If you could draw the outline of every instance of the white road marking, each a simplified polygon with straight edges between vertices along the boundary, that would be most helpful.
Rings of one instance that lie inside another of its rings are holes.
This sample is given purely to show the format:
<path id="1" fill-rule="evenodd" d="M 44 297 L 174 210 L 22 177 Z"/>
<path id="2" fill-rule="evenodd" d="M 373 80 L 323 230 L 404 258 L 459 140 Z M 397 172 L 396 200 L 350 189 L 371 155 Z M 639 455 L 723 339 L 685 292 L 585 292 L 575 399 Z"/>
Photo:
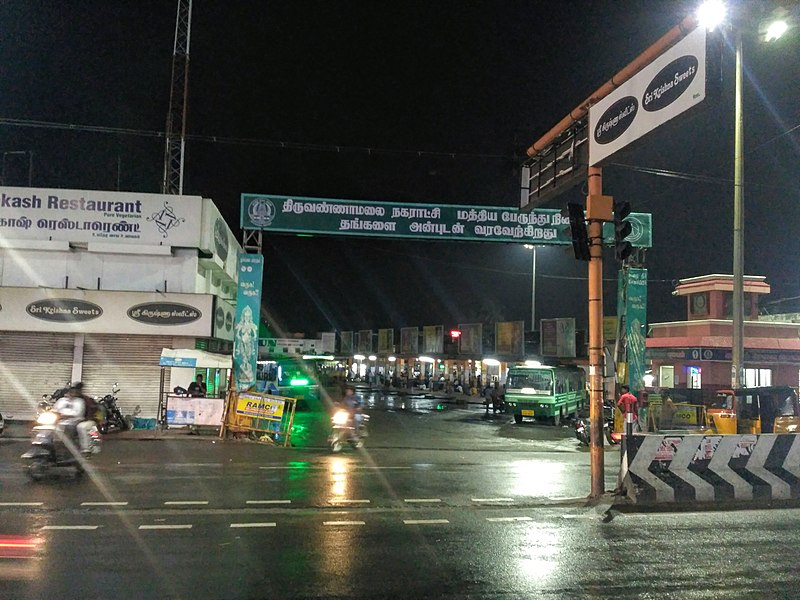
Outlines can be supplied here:
<path id="1" fill-rule="evenodd" d="M 437 503 L 442 501 L 438 498 L 410 498 L 408 499 L 404 499 L 404 502 L 409 503 Z"/>
<path id="2" fill-rule="evenodd" d="M 366 504 L 372 502 L 368 499 L 338 499 L 334 498 L 329 500 L 330 503 L 335 503 L 340 504 L 344 503 L 353 504 L 353 503 Z"/>
<path id="3" fill-rule="evenodd" d="M 137 529 L 144 530 L 151 530 L 174 529 L 191 529 L 193 525 L 189 524 L 180 524 L 172 525 L 164 524 L 162 525 L 140 525 Z"/>
<path id="4" fill-rule="evenodd" d="M 269 527 L 275 527 L 277 523 L 273 522 L 254 522 L 250 523 L 231 523 L 229 528 L 246 528 Z"/>
<path id="5" fill-rule="evenodd" d="M 4 507 L 19 506 L 41 506 L 44 504 L 41 502 L 0 502 L 0 506 Z"/>
<path id="6" fill-rule="evenodd" d="M 82 502 L 80 506 L 127 506 L 129 502 L 125 501 L 112 501 L 108 502 Z"/>
<path id="7" fill-rule="evenodd" d="M 61 525 L 63 526 L 55 525 L 42 526 L 42 530 L 95 530 L 100 527 L 97 525 L 79 525 L 71 526 Z"/>
<path id="8" fill-rule="evenodd" d="M 449 520 L 445 519 L 411 519 L 407 520 L 403 520 L 404 524 L 409 525 L 439 524 L 449 524 Z"/>
<path id="9" fill-rule="evenodd" d="M 508 522 L 525 521 L 529 521 L 533 519 L 531 517 L 523 516 L 516 517 L 487 517 L 486 520 L 490 522 Z"/>
<path id="10" fill-rule="evenodd" d="M 324 521 L 322 525 L 329 526 L 333 526 L 342 525 L 349 526 L 351 525 L 356 526 L 365 525 L 365 521 Z"/>
<path id="11" fill-rule="evenodd" d="M 166 505 L 205 505 L 209 504 L 209 501 L 167 501 L 163 503 Z"/>
<path id="12" fill-rule="evenodd" d="M 484 503 L 501 502 L 514 502 L 514 498 L 472 498 L 471 500 L 474 502 Z"/>
<path id="13" fill-rule="evenodd" d="M 248 504 L 285 504 L 290 504 L 292 500 L 249 500 L 245 502 Z"/>

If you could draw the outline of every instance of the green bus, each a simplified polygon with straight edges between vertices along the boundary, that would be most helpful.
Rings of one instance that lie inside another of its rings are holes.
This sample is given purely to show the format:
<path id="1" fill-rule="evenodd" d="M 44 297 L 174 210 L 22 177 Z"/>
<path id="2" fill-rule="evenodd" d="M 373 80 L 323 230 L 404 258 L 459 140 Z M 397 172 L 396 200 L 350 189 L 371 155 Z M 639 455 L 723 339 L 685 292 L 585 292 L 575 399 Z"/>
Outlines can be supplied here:
<path id="1" fill-rule="evenodd" d="M 515 422 L 519 424 L 525 417 L 547 420 L 557 426 L 569 415 L 576 416 L 578 412 L 587 402 L 586 379 L 584 370 L 574 366 L 514 366 L 509 369 L 505 386 L 505 395 L 506 411 L 513 413 Z"/>

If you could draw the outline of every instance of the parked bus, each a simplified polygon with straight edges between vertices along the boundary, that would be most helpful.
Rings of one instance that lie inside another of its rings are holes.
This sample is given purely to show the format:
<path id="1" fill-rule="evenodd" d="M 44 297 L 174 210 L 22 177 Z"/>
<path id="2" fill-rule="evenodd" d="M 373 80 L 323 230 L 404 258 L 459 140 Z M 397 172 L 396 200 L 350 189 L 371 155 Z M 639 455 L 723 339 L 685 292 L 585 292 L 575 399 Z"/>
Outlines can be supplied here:
<path id="1" fill-rule="evenodd" d="M 585 372 L 580 367 L 568 366 L 514 366 L 509 369 L 505 386 L 505 400 L 508 412 L 513 413 L 515 422 L 519 424 L 524 418 L 545 419 L 557 426 L 569 415 L 576 416 L 578 411 L 586 404 L 587 397 Z"/>

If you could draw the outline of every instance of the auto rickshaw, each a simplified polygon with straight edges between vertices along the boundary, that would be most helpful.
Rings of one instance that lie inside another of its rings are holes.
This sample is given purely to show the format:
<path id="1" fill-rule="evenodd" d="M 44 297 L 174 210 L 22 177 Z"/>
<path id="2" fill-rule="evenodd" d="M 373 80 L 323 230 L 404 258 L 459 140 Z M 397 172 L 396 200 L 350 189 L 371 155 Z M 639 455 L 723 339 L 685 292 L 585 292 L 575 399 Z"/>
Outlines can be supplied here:
<path id="1" fill-rule="evenodd" d="M 710 433 L 729 434 L 800 433 L 800 413 L 797 394 L 793 388 L 786 386 L 771 386 L 769 387 L 745 388 L 737 390 L 720 390 L 706 411 L 706 425 Z"/>

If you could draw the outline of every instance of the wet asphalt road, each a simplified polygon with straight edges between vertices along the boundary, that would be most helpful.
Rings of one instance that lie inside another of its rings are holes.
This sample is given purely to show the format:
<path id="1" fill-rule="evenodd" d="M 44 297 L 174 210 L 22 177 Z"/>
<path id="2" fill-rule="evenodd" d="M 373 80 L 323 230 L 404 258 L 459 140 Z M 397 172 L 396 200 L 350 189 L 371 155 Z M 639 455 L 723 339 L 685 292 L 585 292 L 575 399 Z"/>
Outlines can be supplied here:
<path id="1" fill-rule="evenodd" d="M 221 442 L 205 437 L 129 442 L 109 436 L 89 475 L 80 480 L 65 472 L 37 485 L 26 481 L 18 457 L 26 447 L 24 441 L 0 440 L 0 582 L 0 598 L 608 598 L 794 597 L 800 581 L 796 548 L 800 542 L 800 510 L 619 516 L 603 524 L 598 510 L 584 507 L 579 499 L 588 493 L 588 453 L 577 445 L 570 429 L 533 425 L 514 426 L 505 415 L 486 420 L 477 408 L 436 410 L 436 400 L 405 400 L 392 407 L 378 397 L 372 409 L 372 434 L 364 451 L 331 455 L 316 446 L 324 429 L 319 420 L 305 418 L 305 446 L 287 449 L 246 442 Z M 612 449 L 607 456 L 606 487 L 614 488 L 618 453 Z"/>

